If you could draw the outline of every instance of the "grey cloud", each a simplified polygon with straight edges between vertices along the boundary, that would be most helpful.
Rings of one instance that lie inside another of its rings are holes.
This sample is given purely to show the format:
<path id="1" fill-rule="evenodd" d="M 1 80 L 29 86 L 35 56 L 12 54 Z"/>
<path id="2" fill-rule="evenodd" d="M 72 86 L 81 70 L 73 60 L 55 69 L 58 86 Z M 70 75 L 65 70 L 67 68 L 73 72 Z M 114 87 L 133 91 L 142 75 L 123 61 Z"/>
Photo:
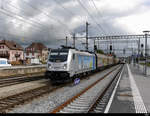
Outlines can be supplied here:
<path id="1" fill-rule="evenodd" d="M 37 15 L 41 13 L 41 12 L 38 11 L 39 8 L 42 12 L 42 9 L 46 8 L 44 7 L 47 6 L 48 7 L 49 6 L 50 8 L 51 4 L 49 4 L 49 0 L 44 0 L 44 3 L 43 0 L 36 0 L 36 3 L 35 0 L 27 0 L 29 1 L 23 0 L 19 0 L 18 3 L 18 7 L 19 5 L 20 9 L 25 9 L 19 12 L 23 13 L 22 14 L 28 17 L 32 17 Z M 21 12 L 24 11 L 26 12 Z"/>
<path id="2" fill-rule="evenodd" d="M 19 36 L 25 36 L 24 42 L 23 40 L 22 42 L 21 37 L 4 35 L 2 36 L 9 37 L 7 38 L 11 40 L 11 39 L 15 40 L 21 44 L 25 46 L 30 44 L 30 43 L 35 41 L 39 42 L 43 42 L 45 44 L 50 47 L 55 47 L 62 44 L 65 44 L 65 41 L 59 39 L 64 39 L 66 35 L 70 33 L 65 31 L 67 31 L 67 27 L 57 22 L 57 20 L 63 21 L 61 22 L 65 24 L 66 24 L 70 27 L 74 26 L 70 24 L 73 18 L 79 15 L 78 19 L 83 21 L 82 22 L 82 23 L 71 30 L 70 34 L 75 33 L 79 34 L 80 36 L 84 36 L 85 34 L 85 23 L 86 19 L 81 19 L 81 17 L 86 16 L 87 16 L 87 14 L 79 4 L 75 5 L 73 5 L 70 1 L 70 0 L 57 0 L 59 3 L 65 6 L 66 2 L 71 4 L 65 9 L 67 9 L 74 13 L 72 14 L 62 8 L 58 5 L 52 0 L 26 0 L 26 2 L 27 2 L 35 7 L 35 9 L 30 7 L 30 6 L 23 2 L 24 0 L 16 0 L 18 1 L 16 5 L 17 6 L 21 9 L 23 9 L 19 11 L 19 14 L 25 16 L 27 21 L 32 18 L 36 21 L 36 25 L 38 25 L 38 30 L 33 24 L 26 32 L 19 32 L 23 30 L 18 27 L 19 28 L 15 28 L 14 25 L 17 25 L 17 22 L 13 24 L 14 23 L 8 23 L 7 24 L 8 20 L 10 21 L 15 18 L 9 17 L 9 18 L 3 15 L 0 16 L 0 19 L 2 16 L 3 20 L 0 21 L 1 26 L 0 31 L 8 30 L 7 31 L 7 33 L 15 34 Z M 126 16 L 140 12 L 140 8 L 139 10 L 136 9 L 140 6 L 138 6 L 132 9 L 132 11 L 127 11 L 123 12 L 119 11 L 108 11 L 107 8 L 102 10 L 103 12 L 102 11 L 103 17 L 99 16 L 94 8 L 85 1 L 87 0 L 81 0 L 82 2 L 87 8 L 92 15 L 93 17 L 97 17 L 95 19 L 101 26 L 105 31 L 106 29 L 106 34 L 112 34 L 110 35 L 117 34 L 121 34 L 128 33 L 128 31 L 123 27 L 118 26 L 120 25 L 113 25 L 115 18 L 119 17 L 123 17 Z M 90 23 L 89 30 L 89 36 L 93 36 L 102 35 L 103 31 L 100 29 L 98 29 L 97 25 L 92 21 L 88 15 L 87 21 Z M 35 18 L 39 16 L 39 15 L 43 13 L 37 10 L 36 9 L 36 8 L 46 12 L 48 13 L 49 17 L 42 15 L 39 19 L 35 19 Z M 82 43 L 77 41 L 77 46 L 80 47 L 84 48 L 85 47 L 80 44 Z M 24 23 L 26 22 L 22 22 L 20 25 L 21 28 L 28 24 Z M 78 2 L 76 0 L 72 0 L 75 4 L 76 3 Z M 69 40 L 71 46 L 72 42 L 72 39 Z M 43 23 L 42 22 L 43 19 L 47 20 Z M 13 8 L 9 9 L 14 12 Z M 42 26 L 38 24 L 37 23 L 41 23 L 42 23 Z M 55 18 L 55 19 L 50 18 L 51 16 Z M 92 43 L 91 47 L 94 44 Z M 7 5 L 6 8 L 8 8 Z"/>

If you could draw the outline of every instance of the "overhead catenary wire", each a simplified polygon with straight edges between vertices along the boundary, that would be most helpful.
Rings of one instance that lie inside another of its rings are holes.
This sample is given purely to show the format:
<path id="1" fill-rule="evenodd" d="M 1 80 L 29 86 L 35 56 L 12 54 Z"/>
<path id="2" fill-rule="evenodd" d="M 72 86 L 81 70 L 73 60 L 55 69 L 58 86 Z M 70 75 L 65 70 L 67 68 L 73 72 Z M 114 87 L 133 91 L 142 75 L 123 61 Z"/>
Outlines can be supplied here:
<path id="1" fill-rule="evenodd" d="M 8 10 L 3 7 L 4 8 L 0 10 L 1 12 L 2 13 L 6 15 L 7 16 L 17 19 L 21 21 L 29 24 L 35 27 L 35 25 L 37 29 L 38 27 L 40 30 L 40 26 L 38 26 L 42 24 L 37 23 L 39 22 L 33 21 L 25 20 L 25 16 L 24 18 L 23 16 Z M 18 8 L 14 6 L 9 4 L 11 6 L 14 8 L 18 9 Z M 12 35 L 12 34 L 6 33 L 4 34 L 11 35 Z M 23 36 L 18 36 L 24 38 L 26 37 Z M 17 36 L 15 35 L 13 33 L 13 36 Z M 5 11 L 5 12 L 4 13 L 4 11 Z M 33 24 L 33 22 L 34 22 L 34 23 Z"/>
<path id="2" fill-rule="evenodd" d="M 55 0 L 53 0 L 54 2 L 65 10 L 67 11 L 70 16 L 76 15 L 75 14 L 66 8 L 61 4 L 60 5 L 59 1 Z"/>
<path id="3" fill-rule="evenodd" d="M 102 17 L 102 16 L 99 12 L 98 8 L 97 8 L 95 3 L 94 0 L 88 0 L 92 2 L 95 9 L 97 13 L 97 15 Z M 104 30 L 104 29 L 103 28 L 103 30 Z M 106 31 L 105 30 L 105 32 L 106 32 Z"/>
<path id="4" fill-rule="evenodd" d="M 53 0 L 53 1 L 66 11 L 69 12 L 67 13 L 71 15 L 69 16 L 75 16 L 76 14 L 67 8 L 63 6 L 65 5 L 61 4 L 58 0 Z M 80 18 L 82 21 L 82 16 L 81 15 L 77 17 L 81 17 Z"/>
<path id="5" fill-rule="evenodd" d="M 29 5 L 28 2 L 27 4 Z M 31 6 L 31 5 L 30 4 L 30 6 Z M 33 6 L 32 7 L 33 9 Z M 73 13 L 72 12 L 72 14 L 73 14 Z M 99 24 L 98 23 L 98 25 L 99 25 Z"/>
<path id="6" fill-rule="evenodd" d="M 77 0 L 77 1 L 87 13 L 89 16 L 97 26 L 99 30 L 99 31 L 103 31 L 104 35 L 105 33 L 105 32 L 97 22 L 97 20 L 96 22 L 94 18 L 90 13 L 82 3 L 80 0 Z"/>
<path id="7" fill-rule="evenodd" d="M 70 32 L 71 31 L 67 25 L 61 21 L 47 14 L 47 11 L 43 11 L 38 8 L 35 7 L 29 3 L 24 0 L 21 1 L 23 2 L 32 8 L 32 9 L 37 10 L 44 13 L 42 14 L 46 16 L 50 18 L 48 19 L 52 19 L 52 20 L 57 22 L 62 25 L 66 27 L 65 29 L 69 31 Z"/>
<path id="8" fill-rule="evenodd" d="M 19 8 L 14 5 L 9 3 L 10 2 L 6 2 L 8 5 L 16 9 L 20 10 L 25 13 L 28 13 L 25 11 L 22 10 L 24 9 Z M 47 26 L 42 24 L 41 23 L 40 21 L 29 19 L 32 21 L 42 26 Z M 23 16 L 22 15 L 22 17 L 23 17 Z"/>
<path id="9" fill-rule="evenodd" d="M 34 26 L 34 28 L 36 27 L 36 29 L 39 29 L 40 30 L 41 28 L 39 27 L 39 25 L 34 24 L 33 22 L 30 22 L 26 20 L 23 17 L 16 14 L 14 12 L 9 11 L 5 9 L 2 10 L 1 8 L 0 11 L 3 14 L 7 16 L 11 17 L 19 20 L 25 23 L 28 23 L 30 25 Z M 16 15 L 14 16 L 14 15 Z M 11 13 L 11 14 L 10 13 Z M 14 14 L 14 15 L 13 15 Z"/>
<path id="10" fill-rule="evenodd" d="M 67 12 L 69 12 L 67 13 L 71 16 L 75 16 L 76 14 L 65 7 L 62 5 L 64 4 L 62 4 L 57 0 L 53 0 L 54 2 Z M 82 21 L 82 16 L 80 16 L 82 15 L 78 16 Z"/>
<path id="11" fill-rule="evenodd" d="M 35 25 L 31 22 L 26 21 L 24 18 L 19 16 L 17 17 L 13 15 L 12 16 L 13 12 L 12 11 L 10 15 L 10 12 L 6 10 L 1 10 L 0 8 L 0 13 L 1 13 L 9 17 L 11 17 L 21 21 L 21 22 L 28 23 L 30 25 L 31 25 L 33 26 L 29 28 L 33 28 L 35 30 L 36 29 L 40 31 L 38 32 L 46 32 L 46 30 L 44 31 L 45 30 L 41 30 L 41 28 L 36 25 Z M 5 12 L 4 13 L 4 11 L 5 11 Z M 15 23 L 15 25 L 16 25 L 16 24 Z"/>
<path id="12" fill-rule="evenodd" d="M 97 6 L 94 1 L 95 0 L 91 0 L 91 1 L 93 4 L 97 12 L 97 15 L 101 17 L 103 22 L 105 23 L 105 24 L 106 26 L 104 27 L 108 27 L 107 29 L 109 29 L 109 32 L 110 30 L 107 24 L 107 22 L 106 24 L 105 21 L 103 19 L 102 13 L 100 11 L 97 7 Z"/>
<path id="13" fill-rule="evenodd" d="M 38 29 L 41 29 L 38 23 L 37 22 L 37 26 L 35 23 L 35 20 L 33 24 L 33 21 L 28 22 L 30 21 L 28 20 L 27 20 L 22 16 L 15 13 L 7 10 L 6 10 L 3 6 L 1 10 L 0 8 L 0 12 L 5 15 L 9 17 L 11 17 L 21 21 L 30 25 L 32 25 L 32 27 L 30 27 L 35 29 L 35 26 L 37 30 Z M 9 34 L 7 33 L 7 35 L 11 35 Z M 24 38 L 24 36 L 21 37 L 23 38 Z M 15 36 L 17 35 L 12 35 Z M 13 8 L 15 8 L 14 6 Z M 16 23 L 15 25 L 17 25 Z M 41 31 L 43 31 L 42 29 Z M 20 37 L 22 36 L 18 36 Z M 12 5 L 11 4 L 11 6 L 12 6 Z M 14 14 L 14 15 L 13 16 L 13 14 Z M 19 25 L 19 24 L 18 23 L 18 25 Z M 6 33 L 5 32 L 5 34 L 6 34 Z M 27 37 L 25 37 L 25 38 L 26 38 Z"/>
<path id="14" fill-rule="evenodd" d="M 40 24 L 42 23 L 40 21 L 34 20 L 29 20 L 31 21 L 35 22 L 34 23 L 39 25 L 42 26 L 47 27 L 44 29 L 46 32 L 48 27 L 49 29 L 48 25 L 46 25 Z M 7 1 L 8 5 L 9 5 L 16 9 L 21 10 L 23 9 L 21 9 L 17 7 L 16 7 L 8 2 Z M 21 11 L 25 13 L 27 12 L 23 11 Z M 20 17 L 22 16 L 20 15 L 19 15 Z M 22 18 L 24 18 L 23 15 Z M 41 29 L 41 28 L 40 27 L 40 29 Z M 42 29 L 43 29 L 43 28 L 42 27 Z M 39 23 L 39 22 L 40 22 L 40 23 Z"/>
<path id="15" fill-rule="evenodd" d="M 102 31 L 103 29 L 103 31 L 106 35 L 106 30 L 98 23 L 97 24 Z M 94 6 L 95 8 L 95 3 Z M 97 8 L 96 11 L 97 13 Z M 91 0 L 89 0 L 89 1 L 90 1 Z M 89 2 L 89 4 L 90 4 L 90 3 Z M 95 19 L 95 21 L 96 21 L 96 20 Z"/>
<path id="16" fill-rule="evenodd" d="M 47 30 L 48 27 L 48 25 L 47 26 L 40 23 L 39 23 L 39 21 L 36 20 L 30 20 L 31 22 L 33 22 L 39 26 L 40 25 L 40 26 L 45 26 L 46 28 L 45 30 Z M 20 9 L 21 10 L 20 8 L 18 8 L 13 5 L 9 3 L 8 3 L 10 6 L 12 6 L 13 8 L 15 8 L 15 9 Z M 20 17 L 24 18 L 23 16 L 19 15 Z M 23 11 L 25 13 L 25 11 Z M 41 27 L 40 28 L 41 29 Z M 28 20 L 28 19 L 27 19 Z M 39 24 L 39 25 L 38 24 Z"/>
<path id="17" fill-rule="evenodd" d="M 15 37 L 24 38 L 25 40 L 30 37 L 20 36 L 20 35 L 10 34 L 10 33 L 7 33 L 6 32 L 4 33 L 4 32 L 0 32 L 0 33 L 6 34 L 6 35 L 15 36 Z M 8 14 L 6 12 L 3 12 L 0 10 L 1 13 L 4 13 L 7 16 L 13 17 L 13 16 L 11 16 L 10 14 Z M 15 24 L 15 25 L 19 25 L 19 24 Z M 24 21 L 24 20 L 21 20 L 21 19 L 19 20 Z M 31 27 L 31 28 L 33 28 Z M 14 17 L 15 18 L 15 17 Z M 26 38 L 26 39 L 25 38 Z"/>
<path id="18" fill-rule="evenodd" d="M 66 27 L 65 30 L 68 30 L 68 32 L 70 32 L 70 30 L 68 27 L 65 23 L 62 23 L 61 21 L 54 18 L 52 16 L 47 15 L 47 13 L 45 11 L 44 14 L 46 16 L 48 17 L 54 21 L 58 22 L 60 24 Z M 42 10 L 39 9 L 34 7 L 35 7 L 28 3 L 28 2 L 22 0 L 24 3 L 31 7 L 32 9 L 34 9 L 34 10 L 38 10 L 38 11 L 43 12 Z M 17 18 L 18 19 L 24 22 L 27 22 L 26 20 L 25 21 L 23 21 L 23 19 L 22 20 L 20 18 Z M 12 17 L 16 18 L 17 17 L 11 16 Z M 3 12 L 3 14 L 6 14 L 6 13 Z M 7 15 L 10 16 L 10 15 L 7 14 Z M 31 22 L 30 25 L 32 25 Z M 3 7 L 2 7 L 3 8 Z M 5 9 L 6 10 L 6 9 Z M 21 17 L 21 16 L 20 16 Z M 23 17 L 22 17 L 23 18 Z"/>
<path id="19" fill-rule="evenodd" d="M 62 8 L 69 13 L 70 16 L 75 16 L 75 14 L 71 11 L 62 5 L 60 2 L 58 2 L 57 0 L 52 0 L 58 5 Z M 80 18 L 82 20 L 82 17 L 80 16 Z M 81 42 L 81 40 L 78 39 Z M 84 43 L 82 42 L 82 43 Z M 77 38 L 76 38 L 77 39 Z"/>
<path id="20" fill-rule="evenodd" d="M 80 6 L 84 9 L 87 14 L 88 14 L 89 18 L 91 18 L 94 23 L 95 23 L 97 27 L 100 32 L 101 32 L 102 30 L 105 35 L 105 31 L 103 29 L 97 22 L 87 9 L 82 3 L 80 0 L 77 0 L 78 4 L 80 4 Z M 88 47 L 85 48 L 88 49 Z M 86 46 L 87 46 L 87 45 L 86 44 Z"/>
<path id="21" fill-rule="evenodd" d="M 31 26 L 33 24 L 33 25 L 38 25 L 37 26 L 37 28 L 41 28 L 39 27 L 43 24 L 39 25 L 41 24 L 37 22 L 37 23 L 38 24 L 35 23 L 35 24 L 32 23 L 34 22 L 30 22 Z M 22 17 L 24 21 L 24 19 L 26 18 Z M 49 16 L 47 13 L 46 14 Z M 37 21 L 33 21 L 35 22 L 36 22 Z M 98 23 L 97 26 L 99 25 Z M 43 11 L 42 9 L 41 11 Z M 29 22 L 28 20 L 27 22 Z M 87 9 L 87 11 L 88 11 L 88 10 Z M 90 14 L 90 13 L 89 12 L 89 14 Z M 19 17 L 19 19 L 20 19 L 20 18 Z M 25 22 L 26 22 L 26 21 L 25 20 Z"/>
<path id="22" fill-rule="evenodd" d="M 16 17 L 8 13 L 11 13 L 6 11 L 7 10 L 1 10 L 0 8 L 0 12 L 5 15 L 19 20 L 26 23 L 26 21 L 29 25 L 33 25 L 32 24 L 28 22 L 21 18 Z M 4 11 L 5 11 L 5 12 L 4 13 Z"/>
<path id="23" fill-rule="evenodd" d="M 28 19 L 25 19 L 25 17 L 16 13 L 11 11 L 10 10 L 6 9 L 3 7 L 0 9 L 1 11 L 5 11 L 5 13 L 3 12 L 3 14 L 5 14 L 6 15 L 6 11 L 7 13 L 11 13 L 11 15 L 9 15 L 9 16 L 17 19 L 26 23 L 27 23 L 33 26 L 33 25 L 40 29 L 40 26 L 38 25 L 38 22 L 32 21 Z M 7 1 L 4 2 L 7 3 L 7 5 L 12 6 L 14 8 L 19 9 L 14 6 Z M 15 16 L 12 15 L 13 13 Z M 18 17 L 20 17 L 19 19 Z M 17 16 L 17 17 L 14 17 Z M 4 3 L 3 4 L 4 4 Z M 7 15 L 8 16 L 8 15 Z M 21 19 L 20 19 L 21 18 Z"/>

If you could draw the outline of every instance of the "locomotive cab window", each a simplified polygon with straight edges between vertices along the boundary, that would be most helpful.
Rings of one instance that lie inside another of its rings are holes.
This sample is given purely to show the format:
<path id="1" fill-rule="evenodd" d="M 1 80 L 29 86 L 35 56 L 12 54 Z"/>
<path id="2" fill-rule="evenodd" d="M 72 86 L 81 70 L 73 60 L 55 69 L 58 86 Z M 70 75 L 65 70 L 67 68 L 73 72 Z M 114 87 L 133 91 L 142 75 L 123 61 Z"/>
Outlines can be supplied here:
<path id="1" fill-rule="evenodd" d="M 63 62 L 67 61 L 68 53 L 68 51 L 67 50 L 63 51 L 58 50 L 55 50 L 51 51 L 49 58 L 49 61 L 52 62 Z"/>

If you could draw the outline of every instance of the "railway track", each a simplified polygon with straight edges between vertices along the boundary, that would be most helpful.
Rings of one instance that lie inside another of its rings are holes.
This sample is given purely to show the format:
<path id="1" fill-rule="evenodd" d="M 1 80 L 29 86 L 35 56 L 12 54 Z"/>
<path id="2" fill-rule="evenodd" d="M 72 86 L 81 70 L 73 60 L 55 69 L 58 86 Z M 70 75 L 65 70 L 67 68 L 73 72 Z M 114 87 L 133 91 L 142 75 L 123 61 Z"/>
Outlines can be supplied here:
<path id="1" fill-rule="evenodd" d="M 57 107 L 52 111 L 49 113 L 90 113 L 103 113 L 107 104 L 109 100 L 109 98 L 114 87 L 118 78 L 119 78 L 121 71 L 123 67 L 122 65 L 116 72 L 114 70 L 105 75 L 104 77 L 98 80 L 92 84 L 76 95 L 59 106 Z M 107 78 L 111 77 L 109 75 L 113 76 L 113 77 L 109 83 L 104 85 L 104 83 L 106 83 Z M 102 89 L 98 89 L 103 86 L 103 88 Z M 113 73 L 114 71 L 115 73 L 115 75 L 113 75 Z"/>
<path id="2" fill-rule="evenodd" d="M 72 83 L 66 83 L 68 84 L 63 84 L 59 86 L 54 86 L 48 85 L 34 89 L 24 92 L 10 96 L 0 99 L 0 113 L 5 113 L 13 108 L 17 105 L 20 105 L 26 103 L 24 102 L 28 102 L 36 98 L 45 94 L 47 94 L 53 91 L 55 91 L 55 90 L 71 84 Z M 104 76 L 106 76 L 110 74 L 110 73 L 114 71 L 119 67 L 115 68 L 114 67 L 113 71 L 111 71 Z M 101 79 L 102 81 L 102 78 Z"/>
<path id="3" fill-rule="evenodd" d="M 35 76 L 33 77 L 16 77 L 12 78 L 14 77 L 10 78 L 6 78 L 0 79 L 0 88 L 3 87 L 9 86 L 12 85 L 19 84 L 27 82 L 34 81 L 46 78 L 43 76 Z"/>
<path id="4" fill-rule="evenodd" d="M 5 113 L 9 110 L 10 110 L 16 106 L 16 105 L 20 105 L 23 104 L 28 101 L 29 103 L 29 101 L 34 99 L 35 98 L 36 98 L 45 94 L 53 91 L 59 88 L 57 87 L 52 87 L 48 85 L 46 86 L 41 87 L 34 89 L 32 89 L 32 90 L 21 93 L 6 97 L 7 98 L 0 99 L 0 113 Z"/>

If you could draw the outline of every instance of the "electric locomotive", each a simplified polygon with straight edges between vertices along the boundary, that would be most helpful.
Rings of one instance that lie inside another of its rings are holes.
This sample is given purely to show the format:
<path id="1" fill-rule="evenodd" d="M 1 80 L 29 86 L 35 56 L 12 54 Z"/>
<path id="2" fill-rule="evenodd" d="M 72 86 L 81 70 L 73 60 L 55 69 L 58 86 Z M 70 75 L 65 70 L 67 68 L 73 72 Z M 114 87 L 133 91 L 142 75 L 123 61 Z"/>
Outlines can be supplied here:
<path id="1" fill-rule="evenodd" d="M 71 49 L 63 48 L 61 49 L 52 49 L 49 54 L 47 63 L 47 67 L 45 75 L 53 82 L 65 82 L 73 80 L 77 77 L 91 73 L 95 71 L 99 71 L 100 70 L 108 67 L 118 63 L 118 59 L 111 56 L 107 56 L 103 54 L 89 53 L 90 52 L 80 51 L 75 49 Z"/>
<path id="2" fill-rule="evenodd" d="M 92 54 L 88 52 L 79 51 L 75 49 L 53 49 L 49 54 L 48 58 L 47 67 L 46 76 L 51 79 L 52 82 L 62 82 L 69 81 L 73 79 L 73 77 L 78 76 L 81 74 L 86 73 L 88 73 L 96 69 L 95 54 Z"/>

